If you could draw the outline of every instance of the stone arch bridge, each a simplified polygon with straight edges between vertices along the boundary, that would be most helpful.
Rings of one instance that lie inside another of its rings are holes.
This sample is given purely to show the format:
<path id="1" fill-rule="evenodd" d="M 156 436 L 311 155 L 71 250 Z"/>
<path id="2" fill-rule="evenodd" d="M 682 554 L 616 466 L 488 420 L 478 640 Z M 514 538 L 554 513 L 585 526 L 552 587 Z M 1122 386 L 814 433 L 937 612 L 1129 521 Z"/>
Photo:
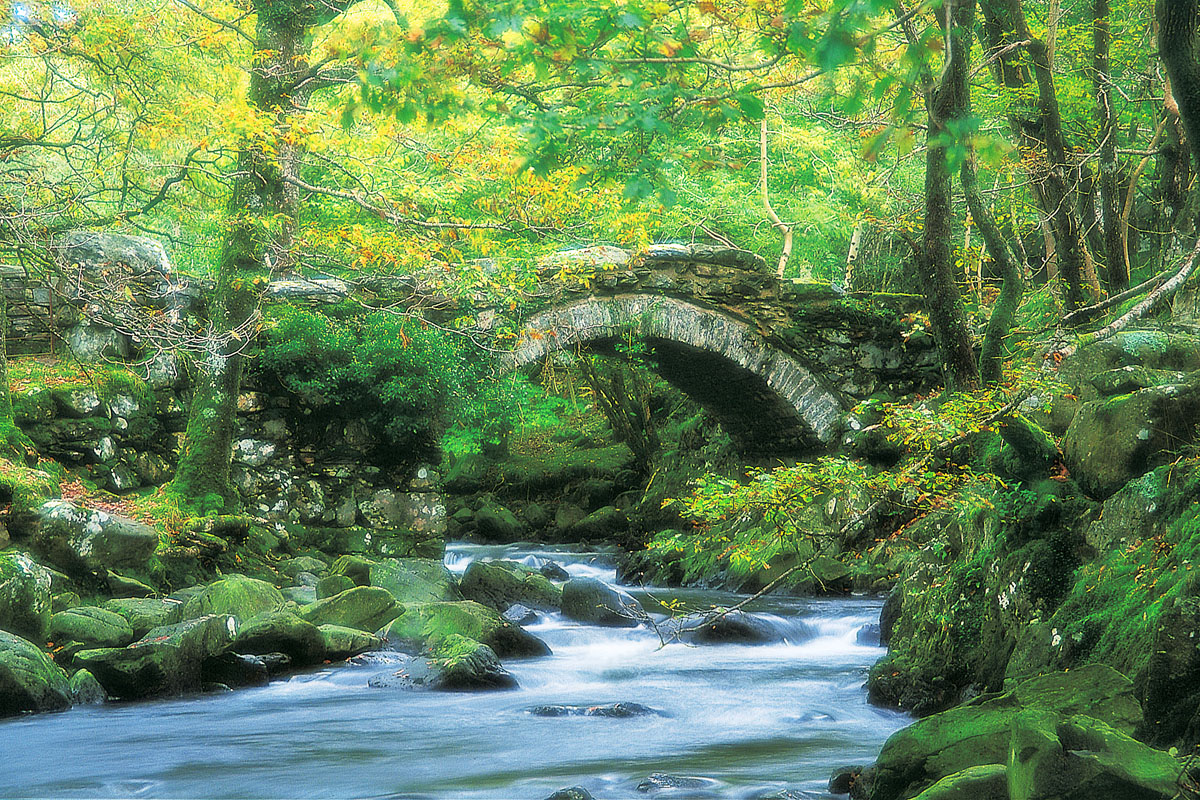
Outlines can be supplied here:
<path id="1" fill-rule="evenodd" d="M 540 264 L 537 296 L 519 308 L 521 334 L 514 349 L 501 357 L 506 369 L 532 369 L 549 356 L 589 348 L 604 349 L 629 332 L 652 345 L 659 374 L 714 413 L 746 453 L 786 455 L 817 451 L 836 441 L 848 408 L 879 391 L 896 396 L 927 390 L 941 380 L 932 338 L 901 323 L 902 299 L 890 296 L 843 297 L 828 286 L 777 280 L 762 258 L 743 250 L 700 245 L 655 245 L 638 254 L 614 247 L 593 247 L 562 252 Z M 203 289 L 174 274 L 161 243 L 139 237 L 82 231 L 67 235 L 56 247 L 62 273 L 56 293 L 62 304 L 82 309 L 64 326 L 47 289 L 28 284 L 21 270 L 0 268 L 0 288 L 9 300 L 7 337 L 20 349 L 52 345 L 56 337 L 83 359 L 127 358 L 136 348 L 117 319 L 107 319 L 95 297 L 113 293 L 108 285 L 86 292 L 116 267 L 145 302 L 181 315 L 201 313 Z M 393 298 L 439 295 L 419 276 L 352 286 L 333 277 L 275 280 L 265 289 L 264 302 L 331 303 L 362 290 Z M 479 297 L 476 306 L 481 332 L 499 312 Z M 459 302 L 443 296 L 441 313 L 461 314 Z M 426 310 L 439 314 L 436 302 Z"/>
<path id="2" fill-rule="evenodd" d="M 881 391 L 897 396 L 928 389 L 941 379 L 932 338 L 901 323 L 899 309 L 881 296 L 846 298 L 827 286 L 777 280 L 761 258 L 747 251 L 696 245 L 657 245 L 638 255 L 613 247 L 588 248 L 559 254 L 542 266 L 540 309 L 526 318 L 516 348 L 502 358 L 508 369 L 529 369 L 557 353 L 609 346 L 630 332 L 652 345 L 659 374 L 717 416 L 744 452 L 765 455 L 796 454 L 822 450 L 838 438 L 846 412 L 857 402 Z"/>

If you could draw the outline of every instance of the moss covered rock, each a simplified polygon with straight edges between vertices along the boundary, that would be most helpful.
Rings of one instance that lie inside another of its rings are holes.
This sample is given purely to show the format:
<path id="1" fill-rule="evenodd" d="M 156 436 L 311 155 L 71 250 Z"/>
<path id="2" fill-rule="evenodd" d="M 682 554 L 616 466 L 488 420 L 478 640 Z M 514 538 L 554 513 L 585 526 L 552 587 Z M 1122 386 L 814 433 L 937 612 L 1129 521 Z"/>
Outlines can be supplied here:
<path id="1" fill-rule="evenodd" d="M 414 603 L 462 600 L 462 596 L 452 575 L 441 561 L 430 559 L 383 559 L 370 568 L 370 585 L 387 590 L 399 603 Z"/>
<path id="2" fill-rule="evenodd" d="M 1025 681 L 1012 691 L 924 718 L 889 738 L 880 752 L 871 796 L 872 800 L 895 800 L 913 795 L 949 775 L 971 767 L 1007 763 L 1014 720 L 1023 710 L 1033 709 L 1062 717 L 1083 714 L 1111 725 L 1113 730 L 1128 736 L 1140 722 L 1141 712 L 1134 698 L 1132 682 L 1110 668 L 1102 665 L 1093 665 L 1069 672 L 1054 673 Z"/>
<path id="3" fill-rule="evenodd" d="M 201 686 L 201 669 L 205 659 L 223 652 L 233 639 L 236 629 L 234 617 L 227 615 L 212 615 L 153 629 L 142 639 L 124 648 L 103 648 L 79 651 L 75 657 L 75 664 L 91 672 L 111 696 L 123 699 L 135 699 L 158 696 L 167 696 L 198 690 Z"/>
<path id="4" fill-rule="evenodd" d="M 441 691 L 482 691 L 512 689 L 519 687 L 514 677 L 505 670 L 494 652 L 487 645 L 461 635 L 453 634 L 439 640 L 425 653 L 412 659 L 403 669 L 370 679 L 367 684 L 376 688 L 430 689 Z"/>
<path id="5" fill-rule="evenodd" d="M 65 673 L 40 649 L 28 641 L 11 633 L 0 631 L 0 718 L 22 713 L 66 709 L 72 704 L 72 696 Z"/>
<path id="6" fill-rule="evenodd" d="M 544 642 L 518 626 L 504 620 L 492 609 L 472 601 L 459 601 L 407 605 L 403 613 L 380 632 L 384 639 L 398 645 L 416 648 L 428 646 L 451 635 L 459 635 L 485 643 L 502 657 L 533 657 L 551 654 L 550 650 Z"/>
<path id="7" fill-rule="evenodd" d="M 128 622 L 136 637 L 144 636 L 150 629 L 181 622 L 184 603 L 178 601 L 155 598 L 119 598 L 106 601 L 102 607 L 106 610 L 120 615 Z"/>
<path id="8" fill-rule="evenodd" d="M 68 684 L 74 705 L 91 705 L 105 703 L 108 698 L 107 693 L 96 678 L 87 669 L 78 669 L 69 679 Z"/>
<path id="9" fill-rule="evenodd" d="M 554 584 L 537 570 L 509 561 L 476 561 L 469 565 L 458 587 L 464 597 L 503 612 L 510 606 L 518 603 L 527 607 L 542 610 L 559 610 L 562 602 L 562 589 Z"/>
<path id="10" fill-rule="evenodd" d="M 325 639 L 318 627 L 290 611 L 276 611 L 259 616 L 242 627 L 229 647 L 232 651 L 247 655 L 263 655 L 269 653 L 285 653 L 297 667 L 318 663 L 326 657 Z"/>
<path id="11" fill-rule="evenodd" d="M 1008 793 L 1011 800 L 1169 800 L 1177 796 L 1181 765 L 1171 755 L 1153 749 L 1099 721 L 1085 716 L 1062 717 L 1046 710 L 1031 710 L 1020 713 L 1013 721 L 1007 764 Z"/>
<path id="12" fill-rule="evenodd" d="M 1172 460 L 1179 449 L 1193 438 L 1200 421 L 1200 383 L 1185 383 L 1153 387 L 1084 404 L 1064 436 L 1063 445 L 1064 459 L 1072 475 L 1090 496 L 1106 499 L 1131 480 L 1144 474 L 1154 467 Z"/>
<path id="13" fill-rule="evenodd" d="M 920 793 L 914 800 L 1009 800 L 1007 772 L 1007 766 L 1000 764 L 988 764 L 965 769 L 947 776 Z"/>
<path id="14" fill-rule="evenodd" d="M 81 606 L 55 614 L 50 618 L 47 634 L 51 640 L 61 645 L 71 642 L 77 642 L 91 648 L 102 647 L 122 647 L 132 642 L 135 637 L 133 629 L 125 618 L 111 611 L 89 606 Z"/>
<path id="15" fill-rule="evenodd" d="M 0 630 L 6 631 L 35 640 L 42 638 L 51 613 L 51 572 L 26 555 L 14 552 L 0 553 Z"/>
<path id="16" fill-rule="evenodd" d="M 525 536 L 526 528 L 513 512 L 500 504 L 486 504 L 475 512 L 473 519 L 478 536 L 487 541 L 503 543 L 509 543 L 519 541 Z"/>
<path id="17" fill-rule="evenodd" d="M 83 575 L 105 575 L 109 569 L 127 568 L 144 569 L 159 543 L 158 533 L 148 525 L 101 511 L 82 508 L 66 500 L 50 500 L 39 509 L 37 531 L 33 539 L 34 549 L 53 564 L 69 573 Z"/>
<path id="18" fill-rule="evenodd" d="M 371 569 L 376 562 L 361 556 L 351 555 L 341 555 L 331 565 L 329 569 L 329 576 L 344 576 L 350 579 L 356 585 L 361 586 L 370 585 L 370 577 Z"/>
<path id="19" fill-rule="evenodd" d="M 321 599 L 333 596 L 347 590 L 354 588 L 357 584 L 347 576 L 338 574 L 339 575 L 327 575 L 319 579 L 315 587 L 316 599 Z"/>
<path id="20" fill-rule="evenodd" d="M 182 619 L 192 619 L 211 614 L 229 614 L 244 622 L 264 613 L 281 608 L 286 602 L 280 590 L 270 583 L 238 574 L 232 574 L 209 585 L 202 591 L 188 600 L 183 609 Z"/>
<path id="21" fill-rule="evenodd" d="M 301 618 L 317 625 L 333 624 L 370 632 L 377 631 L 400 615 L 403 609 L 396 601 L 392 594 L 384 588 L 359 586 L 300 608 L 298 613 Z"/>
<path id="22" fill-rule="evenodd" d="M 321 625 L 319 629 L 323 642 L 326 658 L 337 660 L 351 657 L 365 652 L 382 649 L 383 641 L 381 637 L 351 628 L 335 625 Z"/>

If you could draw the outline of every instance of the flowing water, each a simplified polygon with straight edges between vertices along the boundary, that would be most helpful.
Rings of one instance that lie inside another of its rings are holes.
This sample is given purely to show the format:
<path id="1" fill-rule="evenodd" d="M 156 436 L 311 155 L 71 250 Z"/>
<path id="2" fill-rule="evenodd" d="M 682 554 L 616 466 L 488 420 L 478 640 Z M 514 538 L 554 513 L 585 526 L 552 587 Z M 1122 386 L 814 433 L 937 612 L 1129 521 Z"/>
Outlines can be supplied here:
<path id="1" fill-rule="evenodd" d="M 836 765 L 871 762 L 888 735 L 908 722 L 905 716 L 868 707 L 862 687 L 867 669 L 884 651 L 859 642 L 859 629 L 877 619 L 881 602 L 874 598 L 824 599 L 764 598 L 755 608 L 790 633 L 787 643 L 767 646 L 662 644 L 653 629 L 612 629 L 576 624 L 550 613 L 528 628 L 551 646 L 554 656 L 505 663 L 521 685 L 516 691 L 466 694 L 413 692 L 367 688 L 368 677 L 388 670 L 388 653 L 362 659 L 364 663 L 331 665 L 259 688 L 168 701 L 105 705 L 0 722 L 0 797 L 297 798 L 488 798 L 541 800 L 558 788 L 582 784 L 598 799 L 695 797 L 756 798 L 787 788 L 800 797 L 824 798 L 829 773 Z M 458 545 L 449 548 L 446 564 L 459 573 L 472 558 L 512 558 L 536 565 L 552 559 L 573 573 L 614 581 L 614 569 L 603 555 Z M 534 716 L 528 709 L 543 705 L 597 705 L 617 702 L 638 703 L 659 713 L 636 717 Z M 656 599 L 677 598 L 695 608 L 736 602 L 736 595 L 693 590 L 659 590 L 639 595 L 649 610 Z M 700 778 L 691 789 L 638 790 L 652 772 Z"/>

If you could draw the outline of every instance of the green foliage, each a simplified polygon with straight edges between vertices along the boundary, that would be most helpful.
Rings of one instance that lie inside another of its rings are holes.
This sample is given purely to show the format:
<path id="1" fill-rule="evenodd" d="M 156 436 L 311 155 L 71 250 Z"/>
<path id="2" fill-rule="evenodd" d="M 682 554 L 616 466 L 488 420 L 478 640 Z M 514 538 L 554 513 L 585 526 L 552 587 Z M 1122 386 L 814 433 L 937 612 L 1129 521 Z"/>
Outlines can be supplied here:
<path id="1" fill-rule="evenodd" d="M 309 408 L 319 410 L 322 421 L 363 419 L 377 439 L 370 455 L 382 463 L 411 463 L 432 457 L 452 412 L 463 399 L 465 386 L 473 371 L 459 342 L 415 319 L 382 311 L 363 314 L 350 309 L 326 314 L 290 307 L 279 308 L 265 332 L 260 367 Z"/>

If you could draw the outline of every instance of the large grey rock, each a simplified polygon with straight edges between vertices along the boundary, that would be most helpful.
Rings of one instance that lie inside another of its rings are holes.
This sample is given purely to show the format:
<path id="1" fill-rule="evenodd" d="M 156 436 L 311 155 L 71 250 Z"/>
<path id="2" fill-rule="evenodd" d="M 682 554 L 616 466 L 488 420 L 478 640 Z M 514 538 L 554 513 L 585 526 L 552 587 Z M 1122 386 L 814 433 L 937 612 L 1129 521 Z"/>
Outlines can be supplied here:
<path id="1" fill-rule="evenodd" d="M 33 539 L 34 549 L 56 566 L 72 574 L 104 575 L 107 570 L 124 567 L 144 568 L 159 544 L 158 534 L 152 527 L 126 518 L 111 515 L 103 511 L 84 509 L 66 500 L 49 500 L 39 508 L 37 531 Z"/>
<path id="2" fill-rule="evenodd" d="M 562 612 L 567 618 L 582 622 L 618 627 L 636 627 L 646 616 L 641 604 L 627 593 L 617 589 L 595 578 L 573 578 L 563 586 Z"/>
<path id="3" fill-rule="evenodd" d="M 41 650 L 28 641 L 8 632 L 0 631 L 0 718 L 22 713 L 66 709 L 72 704 L 72 696 L 65 673 Z"/>
<path id="4" fill-rule="evenodd" d="M 0 629 L 33 639 L 39 639 L 43 634 L 51 612 L 51 572 L 24 554 L 10 552 L 0 554 Z"/>

